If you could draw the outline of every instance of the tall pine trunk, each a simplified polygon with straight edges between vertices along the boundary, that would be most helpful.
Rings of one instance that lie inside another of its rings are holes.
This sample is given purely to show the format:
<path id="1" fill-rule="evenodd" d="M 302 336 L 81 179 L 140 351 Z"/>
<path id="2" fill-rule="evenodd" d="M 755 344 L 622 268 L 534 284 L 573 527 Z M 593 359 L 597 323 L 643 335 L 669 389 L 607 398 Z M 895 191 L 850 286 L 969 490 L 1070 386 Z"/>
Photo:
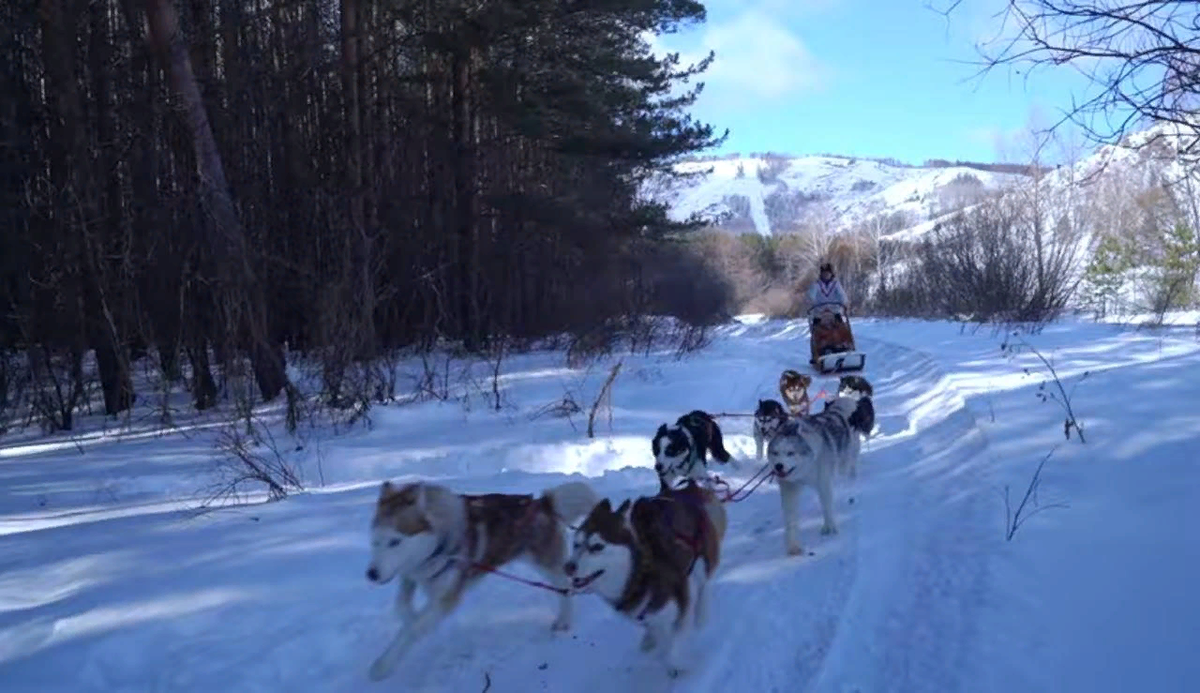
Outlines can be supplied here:
<path id="1" fill-rule="evenodd" d="M 255 378 L 264 401 L 271 401 L 288 385 L 282 351 L 271 344 L 265 297 L 255 275 L 244 230 L 234 207 L 222 163 L 186 47 L 179 32 L 177 13 L 170 0 L 144 0 L 149 39 L 156 48 L 173 90 L 182 105 L 184 120 L 192 140 L 197 168 L 200 204 L 205 214 L 206 236 L 205 241 L 216 269 L 218 284 L 217 300 L 225 318 L 225 326 L 231 335 L 243 334 L 249 341 L 249 351 Z"/>
<path id="2" fill-rule="evenodd" d="M 479 307 L 480 258 L 478 244 L 476 204 L 476 173 L 474 132 L 469 94 L 471 83 L 471 47 L 461 44 L 453 50 L 451 59 L 452 91 L 454 210 L 458 265 L 458 308 L 464 346 L 469 352 L 482 348 L 486 339 Z"/>
<path id="3" fill-rule="evenodd" d="M 352 248 L 346 260 L 350 269 L 347 278 L 358 313 L 353 328 L 355 333 L 354 356 L 358 358 L 371 358 L 375 346 L 374 321 L 375 288 L 372 273 L 373 258 L 372 237 L 364 209 L 365 188 L 364 184 L 363 81 L 360 57 L 363 35 L 363 23 L 358 0 L 341 0 L 343 49 L 342 78 L 345 95 L 345 112 L 348 131 L 348 159 L 352 234 Z"/>
<path id="4" fill-rule="evenodd" d="M 112 102 L 112 78 L 110 72 L 110 60 L 112 35 L 108 3 L 97 2 L 91 6 L 91 55 L 94 97 L 99 125 L 99 146 L 94 150 L 95 162 L 92 170 L 101 172 L 104 196 L 98 223 L 82 226 L 88 290 L 84 293 L 90 339 L 94 351 L 107 415 L 114 416 L 131 408 L 135 400 L 129 353 L 121 326 L 127 322 L 115 301 L 114 288 L 117 283 L 110 268 L 110 238 L 121 238 L 123 216 L 121 187 L 111 149 L 116 139 L 115 106 Z"/>

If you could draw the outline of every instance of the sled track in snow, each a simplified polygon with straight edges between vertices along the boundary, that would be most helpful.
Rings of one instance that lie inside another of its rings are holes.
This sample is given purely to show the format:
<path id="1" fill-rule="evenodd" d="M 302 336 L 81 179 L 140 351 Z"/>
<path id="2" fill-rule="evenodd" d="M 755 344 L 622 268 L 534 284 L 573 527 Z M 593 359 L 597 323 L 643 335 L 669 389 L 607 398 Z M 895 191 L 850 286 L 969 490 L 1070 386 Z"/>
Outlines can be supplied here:
<path id="1" fill-rule="evenodd" d="M 721 568 L 714 584 L 709 625 L 692 641 L 695 668 L 676 682 L 667 679 L 658 662 L 638 651 L 639 630 L 591 596 L 579 600 L 574 634 L 555 640 L 544 632 L 550 612 L 550 601 L 517 585 L 496 581 L 469 598 L 469 604 L 430 643 L 427 665 L 405 669 L 414 690 L 458 690 L 490 671 L 493 691 L 558 690 L 634 693 L 655 691 L 726 692 L 733 690 L 796 692 L 954 691 L 970 687 L 941 678 L 947 660 L 962 659 L 970 649 L 973 595 L 983 589 L 987 566 L 977 548 L 996 523 L 977 463 L 987 442 L 965 402 L 930 355 L 870 336 L 856 334 L 869 359 L 863 375 L 873 382 L 880 435 L 865 443 L 858 481 L 842 483 L 835 494 L 841 532 L 833 538 L 819 535 L 819 507 L 811 490 L 801 501 L 801 538 L 809 555 L 799 558 L 784 555 L 777 486 L 765 485 L 744 502 L 731 506 Z M 753 357 L 755 372 L 714 379 L 720 398 L 734 407 L 751 406 L 757 397 L 773 397 L 779 370 L 801 364 L 807 339 L 801 324 L 774 322 L 729 328 L 733 341 L 716 341 L 715 352 Z M 726 445 L 751 462 L 733 476 L 743 480 L 756 469 L 747 419 L 725 419 Z M 515 605 L 501 612 L 535 614 L 495 629 L 496 602 L 508 599 Z M 652 492 L 642 484 L 624 490 L 639 495 Z M 836 376 L 820 376 L 818 383 L 836 382 Z"/>
<path id="2" fill-rule="evenodd" d="M 783 556 L 778 498 L 774 490 L 732 509 L 723 569 L 714 598 L 722 623 L 704 636 L 705 666 L 687 679 L 688 691 L 729 691 L 735 687 L 767 691 L 857 692 L 890 691 L 952 691 L 970 687 L 959 681 L 944 680 L 942 672 L 965 670 L 946 661 L 965 658 L 973 635 L 970 611 L 985 589 L 987 572 L 982 550 L 995 523 L 982 469 L 987 442 L 964 398 L 951 386 L 933 356 L 863 334 L 857 337 L 869 358 L 865 375 L 874 385 L 879 434 L 864 444 L 859 480 L 842 483 L 835 493 L 841 530 L 837 537 L 818 536 L 819 508 L 811 491 L 801 500 L 801 538 L 809 555 L 799 559 Z M 743 579 L 775 569 L 777 576 L 742 588 Z M 765 634 L 776 634 L 777 641 L 761 642 Z M 817 379 L 826 382 L 838 376 L 828 374 Z"/>
<path id="3" fill-rule="evenodd" d="M 807 681 L 808 692 L 951 691 L 969 688 L 969 682 L 939 679 L 945 671 L 964 671 L 964 666 L 946 666 L 947 661 L 966 658 L 973 633 L 970 611 L 986 587 L 987 569 L 983 553 L 993 521 L 983 465 L 988 442 L 962 396 L 948 383 L 933 356 L 866 335 L 858 337 L 869 355 L 868 376 L 876 391 L 876 405 L 884 440 L 873 439 L 864 446 L 863 465 L 870 480 L 855 508 L 863 531 L 856 546 L 857 571 L 817 675 Z"/>
<path id="4" fill-rule="evenodd" d="M 718 691 L 745 690 L 791 692 L 957 691 L 970 686 L 943 678 L 943 670 L 962 670 L 945 662 L 966 657 L 972 637 L 970 610 L 986 583 L 986 565 L 979 548 L 996 524 L 979 461 L 985 459 L 986 440 L 964 398 L 949 384 L 934 358 L 927 354 L 865 335 L 858 337 L 869 358 L 865 375 L 875 387 L 879 436 L 865 443 L 858 481 L 841 483 L 835 494 L 841 532 L 835 537 L 819 536 L 819 507 L 811 490 L 801 499 L 801 539 L 808 554 L 800 558 L 784 556 L 777 487 L 765 486 L 751 498 L 730 508 L 730 523 L 714 593 L 712 621 L 696 639 L 697 668 L 672 686 L 653 662 L 637 651 L 633 627 L 607 616 L 583 630 L 598 647 L 605 638 L 626 641 L 570 683 L 582 690 L 659 691 L 663 690 Z M 729 401 L 753 401 L 752 396 L 768 397 L 779 369 L 793 367 L 807 336 L 790 324 L 768 323 L 742 330 L 744 337 L 761 337 L 764 382 L 730 384 Z M 752 460 L 753 447 L 744 434 L 750 423 L 729 422 L 727 440 Z M 837 379 L 834 375 L 817 377 L 817 384 Z"/>

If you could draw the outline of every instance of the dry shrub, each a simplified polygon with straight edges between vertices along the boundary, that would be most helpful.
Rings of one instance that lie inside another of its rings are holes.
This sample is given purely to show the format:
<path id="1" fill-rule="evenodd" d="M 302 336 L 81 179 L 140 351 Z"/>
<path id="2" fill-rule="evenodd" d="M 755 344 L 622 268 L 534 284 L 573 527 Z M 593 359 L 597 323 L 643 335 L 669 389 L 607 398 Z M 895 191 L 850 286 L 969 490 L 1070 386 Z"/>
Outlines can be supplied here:
<path id="1" fill-rule="evenodd" d="M 817 278 L 819 264 L 826 260 L 832 262 L 855 306 L 865 300 L 871 271 L 876 265 L 875 244 L 868 235 L 857 232 L 831 234 L 817 229 L 807 228 L 770 237 L 754 235 L 736 235 L 718 232 L 699 235 L 693 241 L 710 265 L 721 274 L 733 289 L 733 298 L 737 312 L 760 313 L 773 317 L 795 317 L 803 314 L 807 307 L 806 290 Z"/>
<path id="2" fill-rule="evenodd" d="M 966 317 L 975 322 L 1022 323 L 1040 324 L 1052 319 L 1065 309 L 1078 284 L 1071 265 L 1079 243 L 1076 237 L 1058 237 L 1046 232 L 1019 209 L 999 202 L 991 202 L 957 214 L 912 245 L 906 269 L 878 299 L 878 307 L 887 314 L 937 318 Z"/>
<path id="3" fill-rule="evenodd" d="M 799 290 L 778 286 L 768 288 L 768 289 L 748 302 L 745 307 L 745 312 L 752 313 L 760 313 L 768 316 L 785 318 L 796 317 L 802 314 L 804 310 L 804 296 Z"/>

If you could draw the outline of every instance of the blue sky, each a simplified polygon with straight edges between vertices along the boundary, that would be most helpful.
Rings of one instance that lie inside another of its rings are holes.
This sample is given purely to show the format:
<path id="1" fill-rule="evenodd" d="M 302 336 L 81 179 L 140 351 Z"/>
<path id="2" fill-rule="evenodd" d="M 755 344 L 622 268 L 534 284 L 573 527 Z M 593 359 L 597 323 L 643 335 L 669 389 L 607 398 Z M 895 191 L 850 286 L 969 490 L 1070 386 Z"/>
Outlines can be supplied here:
<path id="1" fill-rule="evenodd" d="M 692 114 L 732 133 L 718 153 L 770 150 L 798 154 L 826 152 L 858 156 L 893 157 L 916 164 L 929 157 L 981 161 L 1020 160 L 1020 141 L 1032 124 L 1047 125 L 1058 120 L 1073 96 L 1083 95 L 1087 83 L 1068 67 L 1024 76 L 1003 67 L 982 78 L 976 77 L 977 43 L 997 39 L 1002 28 L 993 16 L 1004 0 L 965 0 L 948 19 L 928 8 L 948 0 L 708 0 L 708 22 L 656 40 L 657 48 L 699 58 L 712 48 L 718 55 L 705 79 L 706 87 Z"/>

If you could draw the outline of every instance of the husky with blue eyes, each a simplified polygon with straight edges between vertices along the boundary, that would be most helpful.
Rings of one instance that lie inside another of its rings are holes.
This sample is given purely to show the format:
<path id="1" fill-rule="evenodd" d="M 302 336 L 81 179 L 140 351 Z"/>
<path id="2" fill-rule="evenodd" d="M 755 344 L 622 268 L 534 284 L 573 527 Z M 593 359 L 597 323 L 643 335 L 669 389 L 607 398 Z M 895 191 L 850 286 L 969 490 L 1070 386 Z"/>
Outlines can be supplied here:
<path id="1" fill-rule="evenodd" d="M 721 544 L 726 530 L 725 508 L 712 490 L 690 481 L 683 488 L 673 489 L 662 483 L 659 495 L 624 501 L 615 511 L 607 498 L 595 506 L 575 532 L 570 557 L 563 567 L 573 590 L 595 592 L 621 614 L 646 628 L 640 647 L 643 652 L 655 651 L 672 679 L 687 670 L 679 651 L 680 642 L 694 628 L 703 626 L 707 615 L 708 583 L 719 564 Z"/>
<path id="2" fill-rule="evenodd" d="M 840 472 L 853 477 L 857 472 L 857 464 L 862 442 L 861 437 L 870 434 L 873 419 L 870 398 L 838 397 L 827 405 L 824 411 L 815 415 L 789 420 L 768 443 L 767 457 L 779 486 L 785 532 L 785 549 L 790 556 L 804 553 L 798 535 L 798 515 L 799 497 L 805 486 L 816 487 L 824 520 L 821 534 L 836 534 L 838 529 L 834 513 L 833 486 L 835 473 Z"/>
<path id="3" fill-rule="evenodd" d="M 775 436 L 788 420 L 790 416 L 781 403 L 772 399 L 760 400 L 754 413 L 753 426 L 753 436 L 756 448 L 756 460 L 762 460 L 765 443 Z"/>
<path id="4" fill-rule="evenodd" d="M 556 632 L 570 629 L 572 612 L 567 578 L 561 570 L 569 546 L 565 524 L 594 508 L 599 498 L 587 484 L 571 481 L 547 490 L 541 496 L 509 494 L 461 495 L 439 485 L 424 483 L 399 485 L 383 482 L 370 529 L 371 559 L 365 575 L 370 582 L 381 585 L 399 579 L 396 613 L 407 623 L 370 668 L 371 680 L 385 679 L 415 642 L 433 630 L 458 605 L 464 593 L 489 572 L 521 558 L 538 568 L 560 592 L 558 615 L 551 628 Z M 419 585 L 428 597 L 418 612 L 411 602 Z"/>

